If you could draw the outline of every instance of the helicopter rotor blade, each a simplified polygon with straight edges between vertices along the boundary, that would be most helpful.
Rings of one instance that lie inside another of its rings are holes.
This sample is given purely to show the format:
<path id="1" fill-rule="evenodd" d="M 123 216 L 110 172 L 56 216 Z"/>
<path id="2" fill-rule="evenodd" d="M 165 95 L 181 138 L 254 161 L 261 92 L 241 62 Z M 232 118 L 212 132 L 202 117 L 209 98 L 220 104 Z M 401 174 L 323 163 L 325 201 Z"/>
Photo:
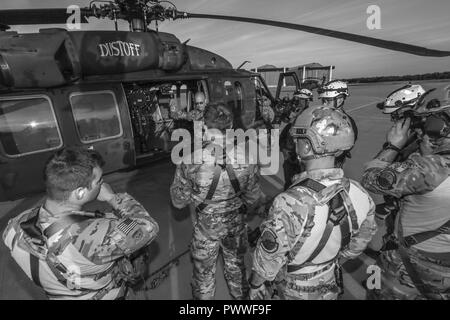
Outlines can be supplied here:
<path id="1" fill-rule="evenodd" d="M 45 9 L 20 9 L 0 10 L 0 23 L 7 25 L 23 25 L 50 24 L 66 24 L 69 17 L 74 13 L 67 13 L 67 9 L 53 8 L 47 8 Z M 88 23 L 87 17 L 89 16 L 89 11 L 84 9 L 80 10 L 81 15 L 81 19 L 80 23 Z"/>
<path id="2" fill-rule="evenodd" d="M 403 43 L 399 42 L 391 41 L 370 37 L 349 33 L 337 31 L 321 28 L 291 23 L 282 22 L 270 20 L 243 17 L 219 15 L 177 12 L 176 18 L 200 18 L 226 20 L 253 23 L 278 27 L 302 31 L 315 34 L 336 38 L 355 42 L 391 50 L 413 54 L 413 55 L 435 57 L 445 57 L 450 56 L 450 51 L 442 51 Z"/>

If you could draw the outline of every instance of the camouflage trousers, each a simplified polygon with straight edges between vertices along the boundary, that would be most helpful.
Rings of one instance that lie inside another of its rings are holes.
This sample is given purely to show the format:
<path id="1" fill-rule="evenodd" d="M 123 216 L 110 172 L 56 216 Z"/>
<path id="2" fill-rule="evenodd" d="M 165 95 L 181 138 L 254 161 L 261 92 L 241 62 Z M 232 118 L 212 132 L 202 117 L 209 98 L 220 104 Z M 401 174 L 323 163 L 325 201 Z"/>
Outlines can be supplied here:
<path id="1" fill-rule="evenodd" d="M 244 259 L 247 248 L 247 229 L 244 222 L 240 217 L 239 221 L 229 221 L 221 230 L 214 234 L 210 229 L 205 233 L 205 228 L 197 221 L 194 232 L 191 248 L 191 253 L 193 266 L 192 290 L 194 299 L 207 300 L 213 299 L 215 294 L 215 282 L 216 266 L 220 250 L 224 260 L 224 274 L 231 296 L 235 299 L 246 299 L 248 294 L 249 288 L 245 267 Z"/>
<path id="2" fill-rule="evenodd" d="M 337 300 L 340 292 L 340 288 L 337 281 L 337 267 L 335 263 L 332 263 L 319 271 L 307 274 L 291 274 L 284 272 L 277 275 L 276 283 L 276 287 L 280 299 L 285 300 Z"/>
<path id="3" fill-rule="evenodd" d="M 376 264 L 381 268 L 381 289 L 367 290 L 367 299 L 374 300 L 427 300 L 416 288 L 405 267 L 397 250 L 384 251 L 379 257 Z M 428 257 L 413 249 L 407 249 L 411 262 L 423 283 L 427 286 L 432 293 L 428 299 L 445 300 L 450 300 L 450 261 L 445 262 Z"/>

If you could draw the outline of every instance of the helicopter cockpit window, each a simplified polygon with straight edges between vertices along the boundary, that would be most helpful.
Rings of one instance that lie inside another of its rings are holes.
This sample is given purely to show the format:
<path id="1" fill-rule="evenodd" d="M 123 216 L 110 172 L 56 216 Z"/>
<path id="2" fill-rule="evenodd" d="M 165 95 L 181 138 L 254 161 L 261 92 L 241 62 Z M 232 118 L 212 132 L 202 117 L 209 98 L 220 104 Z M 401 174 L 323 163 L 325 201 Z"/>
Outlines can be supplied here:
<path id="1" fill-rule="evenodd" d="M 6 155 L 16 157 L 60 148 L 63 143 L 53 108 L 50 99 L 45 96 L 35 96 L 31 97 L 7 98 L 0 99 L 0 140 L 4 151 Z"/>
<path id="2" fill-rule="evenodd" d="M 232 94 L 233 90 L 233 86 L 231 82 L 229 81 L 225 81 L 224 84 L 225 88 L 225 92 L 227 96 L 230 96 Z"/>
<path id="3" fill-rule="evenodd" d="M 96 92 L 72 93 L 70 96 L 70 101 L 72 108 L 74 118 L 79 136 L 82 143 L 90 143 L 117 137 L 122 135 L 122 130 L 117 101 L 112 91 L 98 91 Z"/>

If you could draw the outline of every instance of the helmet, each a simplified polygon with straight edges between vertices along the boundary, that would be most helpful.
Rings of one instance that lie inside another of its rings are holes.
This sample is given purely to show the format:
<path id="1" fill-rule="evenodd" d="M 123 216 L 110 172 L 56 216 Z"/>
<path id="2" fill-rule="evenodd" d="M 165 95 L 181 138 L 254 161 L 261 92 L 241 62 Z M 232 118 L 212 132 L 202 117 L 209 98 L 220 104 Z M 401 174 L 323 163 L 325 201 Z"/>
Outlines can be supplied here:
<path id="1" fill-rule="evenodd" d="M 334 80 L 327 83 L 320 88 L 318 89 L 319 97 L 320 98 L 335 98 L 341 95 L 349 96 L 348 90 L 348 86 L 346 82 L 338 80 Z"/>
<path id="2" fill-rule="evenodd" d="M 443 137 L 448 137 L 450 134 L 450 100 L 441 100 L 434 98 L 425 103 L 424 98 L 431 92 L 435 90 L 433 88 L 422 95 L 416 105 L 418 106 L 414 110 L 414 115 L 423 119 L 423 124 L 422 128 L 424 133 L 433 138 L 437 139 Z"/>
<path id="3" fill-rule="evenodd" d="M 309 90 L 305 88 L 303 88 L 298 91 L 295 92 L 293 96 L 298 98 L 301 99 L 306 99 L 312 101 L 313 99 L 313 93 Z"/>
<path id="4" fill-rule="evenodd" d="M 327 156 L 332 155 L 337 155 L 342 151 L 351 149 L 354 145 L 355 137 L 349 117 L 342 112 L 336 109 L 324 106 L 315 106 L 305 110 L 296 120 L 291 130 L 291 134 L 294 140 L 301 139 L 306 139 L 310 142 L 315 155 Z"/>
<path id="5" fill-rule="evenodd" d="M 401 88 L 400 88 L 389 94 L 384 103 L 383 109 L 383 113 L 390 114 L 402 108 L 407 109 L 411 109 L 416 103 L 422 95 L 426 92 L 421 85 L 415 85 L 409 84 Z"/>

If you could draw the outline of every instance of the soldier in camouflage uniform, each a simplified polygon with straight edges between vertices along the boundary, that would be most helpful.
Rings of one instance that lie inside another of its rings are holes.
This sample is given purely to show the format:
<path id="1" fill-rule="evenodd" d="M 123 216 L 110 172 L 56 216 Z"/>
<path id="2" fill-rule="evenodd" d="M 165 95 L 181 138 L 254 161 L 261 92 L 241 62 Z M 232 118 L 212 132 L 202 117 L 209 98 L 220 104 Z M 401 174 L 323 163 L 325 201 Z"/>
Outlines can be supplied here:
<path id="1" fill-rule="evenodd" d="M 377 263 L 382 269 L 381 288 L 368 291 L 368 298 L 373 299 L 399 299 L 403 300 L 420 299 L 450 299 L 450 217 L 449 213 L 450 201 L 450 180 L 449 176 L 450 158 L 450 123 L 449 108 L 436 107 L 428 107 L 423 110 L 415 110 L 418 115 L 425 113 L 426 118 L 423 128 L 423 136 L 419 151 L 411 154 L 405 162 L 395 162 L 398 153 L 405 145 L 410 134 L 410 119 L 396 122 L 387 135 L 387 142 L 376 158 L 367 164 L 363 177 L 362 184 L 371 192 L 400 199 L 400 208 L 396 218 L 395 233 L 397 240 L 397 249 L 382 252 Z"/>
<path id="2" fill-rule="evenodd" d="M 279 142 L 280 140 L 280 148 L 283 154 L 284 158 L 283 166 L 285 183 L 284 186 L 284 190 L 287 190 L 291 185 L 293 176 L 303 171 L 295 150 L 295 145 L 290 134 L 290 130 L 297 117 L 306 109 L 309 107 L 309 103 L 313 100 L 313 95 L 311 91 L 304 88 L 299 91 L 294 93 L 293 100 L 293 106 L 289 116 L 289 121 L 283 129 L 280 135 Z"/>
<path id="3" fill-rule="evenodd" d="M 236 146 L 236 156 L 232 150 L 225 149 L 219 140 L 227 142 L 225 138 L 225 129 L 232 128 L 232 115 L 225 105 L 208 105 L 205 112 L 205 123 L 208 129 L 206 137 L 208 141 L 203 149 L 195 150 L 193 156 L 202 160 L 197 164 L 191 164 L 191 155 L 185 158 L 181 164 L 177 166 L 175 177 L 170 189 L 172 201 L 175 207 L 182 208 L 192 203 L 196 208 L 196 216 L 191 247 L 191 253 L 193 264 L 192 292 L 195 299 L 213 299 L 215 294 L 215 277 L 218 254 L 221 249 L 224 259 L 224 273 L 231 295 L 235 299 L 246 299 L 248 292 L 248 284 L 245 271 L 244 258 L 247 248 L 246 212 L 252 210 L 258 210 L 263 207 L 265 200 L 258 181 L 258 166 L 252 160 L 246 160 L 244 165 L 238 158 L 246 156 L 244 146 Z"/>
<path id="4" fill-rule="evenodd" d="M 351 148 L 355 140 L 351 124 L 346 116 L 337 109 L 321 106 L 307 108 L 297 119 L 292 129 L 292 135 L 296 144 L 296 152 L 305 165 L 306 171 L 294 177 L 293 186 L 276 197 L 268 215 L 262 226 L 263 231 L 253 256 L 253 270 L 250 282 L 250 299 L 270 298 L 264 282 L 273 280 L 277 285 L 280 299 L 320 300 L 336 300 L 340 292 L 340 277 L 339 258 L 353 258 L 359 255 L 366 247 L 376 230 L 374 219 L 374 205 L 370 196 L 358 183 L 344 177 L 343 170 L 335 167 L 335 157 L 337 153 Z"/>
<path id="5" fill-rule="evenodd" d="M 338 109 L 346 115 L 350 121 L 354 132 L 355 144 L 358 137 L 358 129 L 355 121 L 350 115 L 345 112 L 344 107 L 345 102 L 349 94 L 348 86 L 346 82 L 339 80 L 332 80 L 325 84 L 320 88 L 318 89 L 319 97 L 322 101 L 323 105 L 329 107 Z M 342 168 L 346 159 L 347 158 L 351 158 L 350 150 L 346 150 L 346 151 L 336 157 L 336 166 Z"/>
<path id="6" fill-rule="evenodd" d="M 158 234 L 158 225 L 141 205 L 129 195 L 125 193 L 116 194 L 102 179 L 102 158 L 96 151 L 79 149 L 64 149 L 53 156 L 47 164 L 45 172 L 47 191 L 47 197 L 43 206 L 26 211 L 10 221 L 3 235 L 3 239 L 17 263 L 36 284 L 42 287 L 50 299 L 119 299 L 125 296 L 127 287 L 126 278 L 131 264 L 127 257 L 150 243 Z M 83 205 L 95 199 L 108 202 L 114 209 L 114 213 L 87 212 L 82 210 Z"/>
<path id="7" fill-rule="evenodd" d="M 171 113 L 171 117 L 176 120 L 199 121 L 203 121 L 204 117 L 203 115 L 205 110 L 206 104 L 206 95 L 202 92 L 197 92 L 194 97 L 195 105 L 193 109 L 189 112 L 184 110 L 182 111 L 177 110 L 176 101 L 171 99 L 171 106 L 170 104 Z"/>

